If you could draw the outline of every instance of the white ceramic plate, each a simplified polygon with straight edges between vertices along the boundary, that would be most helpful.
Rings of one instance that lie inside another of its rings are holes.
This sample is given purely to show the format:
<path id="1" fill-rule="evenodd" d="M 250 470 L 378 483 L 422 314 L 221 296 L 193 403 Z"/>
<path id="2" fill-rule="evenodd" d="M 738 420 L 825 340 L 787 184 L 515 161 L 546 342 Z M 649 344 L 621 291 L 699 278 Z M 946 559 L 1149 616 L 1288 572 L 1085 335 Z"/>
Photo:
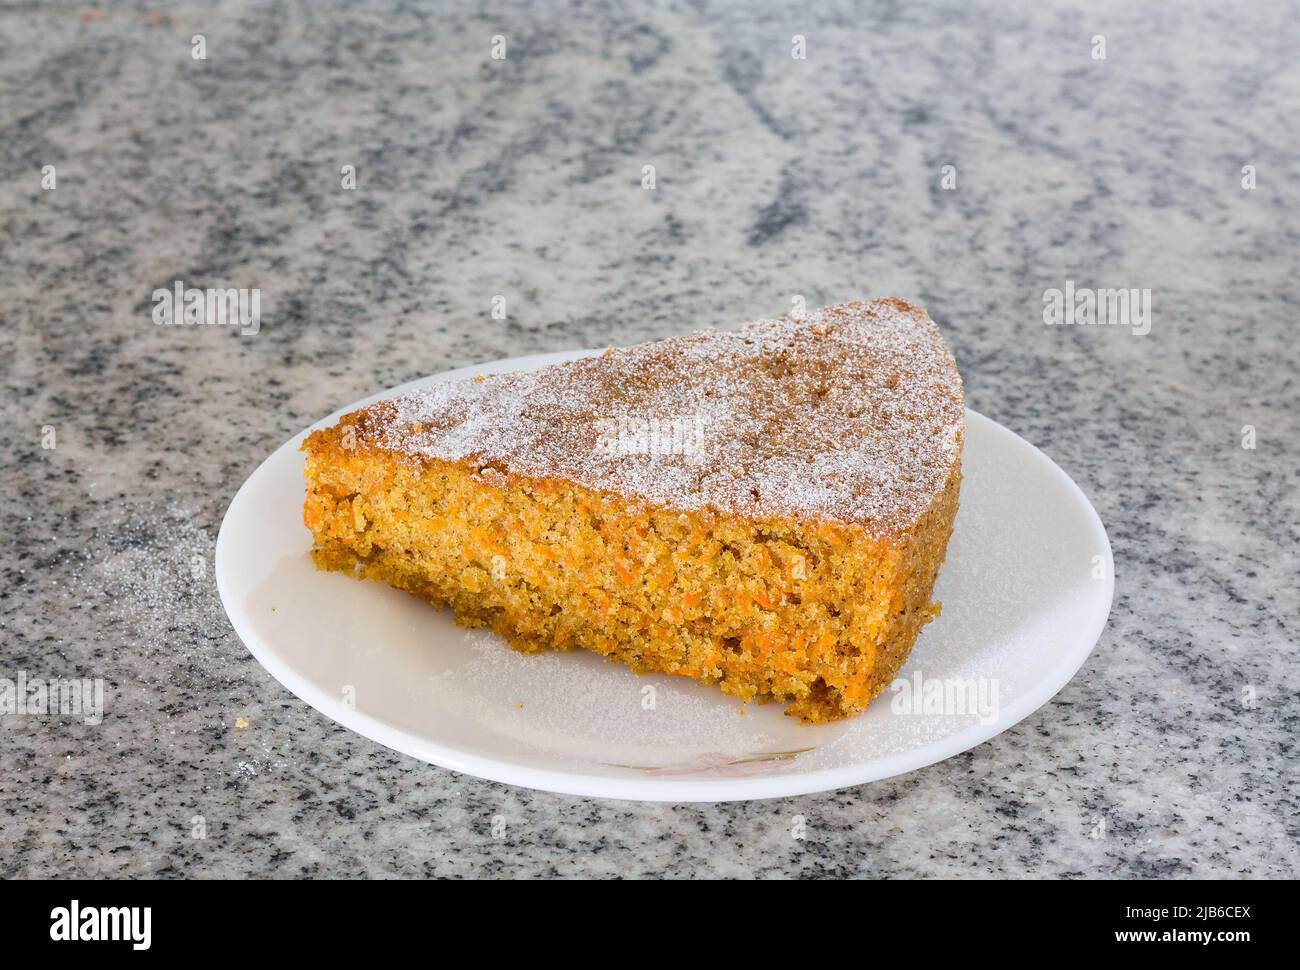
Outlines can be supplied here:
<path id="1" fill-rule="evenodd" d="M 746 705 L 715 690 L 662 674 L 644 678 L 588 652 L 519 655 L 494 634 L 457 627 L 448 614 L 381 584 L 316 570 L 308 555 L 312 540 L 303 522 L 302 432 L 277 450 L 245 482 L 226 513 L 216 548 L 216 578 L 223 603 L 237 633 L 262 665 L 291 692 L 333 720 L 392 749 L 456 771 L 527 787 L 588 796 L 674 801 L 711 801 L 777 797 L 860 784 L 917 769 L 973 747 L 1014 725 L 1049 700 L 1077 672 L 1104 628 L 1114 591 L 1111 552 L 1102 522 L 1080 489 L 1045 455 L 1005 428 L 968 410 L 961 508 L 936 592 L 944 612 L 924 630 L 898 680 L 857 719 L 813 727 L 784 716 L 780 704 Z M 340 415 L 392 394 L 437 381 L 541 366 L 594 352 L 577 351 L 497 361 L 420 380 L 350 405 L 313 427 L 331 425 Z"/>

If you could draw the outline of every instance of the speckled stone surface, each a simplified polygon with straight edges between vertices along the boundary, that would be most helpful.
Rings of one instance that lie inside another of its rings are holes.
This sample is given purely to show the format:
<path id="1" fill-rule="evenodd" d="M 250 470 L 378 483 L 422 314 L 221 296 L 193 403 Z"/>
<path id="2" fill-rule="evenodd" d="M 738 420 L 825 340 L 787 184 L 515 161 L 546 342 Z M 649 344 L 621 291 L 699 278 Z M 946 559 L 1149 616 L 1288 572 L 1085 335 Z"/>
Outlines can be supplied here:
<path id="1" fill-rule="evenodd" d="M 1300 275 L 1300 154 L 1296 150 L 1300 22 L 1287 5 L 998 4 L 862 5 L 664 3 L 498 6 L 333 3 L 186 3 L 151 16 L 137 7 L 0 6 L 0 676 L 104 676 L 108 713 L 97 727 L 66 716 L 0 718 L 0 876 L 1294 876 L 1300 859 L 1296 769 L 1300 394 L 1296 283 Z M 1107 523 L 1118 569 L 1114 613 L 1092 658 L 1056 700 L 995 740 L 926 770 L 861 788 L 761 803 L 688 806 L 598 802 L 507 788 L 418 763 L 341 729 L 289 695 L 250 658 L 228 625 L 212 584 L 212 542 L 237 486 L 283 440 L 337 406 L 420 375 L 502 356 L 619 343 L 783 313 L 800 294 L 810 306 L 893 292 L 925 305 L 947 335 L 965 378 L 969 404 L 1039 445 L 1077 480 Z M 150 293 L 178 279 L 193 285 L 263 289 L 261 332 L 154 325 Z M 1045 326 L 1043 293 L 1066 283 L 1151 289 L 1151 329 Z M 207 60 L 191 58 L 192 35 L 205 35 Z M 792 35 L 806 37 L 807 60 L 791 58 Z M 341 188 L 343 165 L 356 166 L 356 190 Z M 506 59 L 490 57 L 495 34 L 506 36 Z M 643 165 L 655 165 L 656 189 L 642 189 Z"/>

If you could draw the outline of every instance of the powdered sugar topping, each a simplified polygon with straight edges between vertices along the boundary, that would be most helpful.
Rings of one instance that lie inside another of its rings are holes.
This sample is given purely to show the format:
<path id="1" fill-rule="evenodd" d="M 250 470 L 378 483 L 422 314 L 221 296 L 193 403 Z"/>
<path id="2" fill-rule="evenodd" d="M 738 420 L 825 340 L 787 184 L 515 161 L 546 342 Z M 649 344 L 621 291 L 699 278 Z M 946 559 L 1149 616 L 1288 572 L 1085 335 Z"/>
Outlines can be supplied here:
<path id="1" fill-rule="evenodd" d="M 597 491 L 612 491 L 654 506 L 685 510 L 709 508 L 728 514 L 824 519 L 864 525 L 883 534 L 909 527 L 943 487 L 960 452 L 964 413 L 961 382 L 941 334 L 924 312 L 898 299 L 851 303 L 753 324 L 732 332 L 704 331 L 526 372 L 431 385 L 343 419 L 353 424 L 358 444 L 392 451 L 406 458 L 477 463 L 482 473 L 565 478 Z"/>

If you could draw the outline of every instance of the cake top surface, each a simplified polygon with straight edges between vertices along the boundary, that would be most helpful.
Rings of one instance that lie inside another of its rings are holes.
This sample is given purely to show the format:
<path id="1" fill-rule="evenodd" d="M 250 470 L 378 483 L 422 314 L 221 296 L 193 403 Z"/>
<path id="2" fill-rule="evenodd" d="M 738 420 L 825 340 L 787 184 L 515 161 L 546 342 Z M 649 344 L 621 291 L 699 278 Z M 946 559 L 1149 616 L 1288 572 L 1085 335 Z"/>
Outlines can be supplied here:
<path id="1" fill-rule="evenodd" d="M 479 463 L 482 475 L 505 473 L 560 478 L 659 507 L 749 516 L 831 520 L 863 526 L 872 534 L 887 535 L 909 528 L 943 487 L 960 453 L 964 416 L 962 382 L 941 333 L 924 311 L 898 299 L 848 303 L 724 331 L 706 330 L 529 371 L 435 383 L 350 415 L 358 444 L 410 458 Z"/>

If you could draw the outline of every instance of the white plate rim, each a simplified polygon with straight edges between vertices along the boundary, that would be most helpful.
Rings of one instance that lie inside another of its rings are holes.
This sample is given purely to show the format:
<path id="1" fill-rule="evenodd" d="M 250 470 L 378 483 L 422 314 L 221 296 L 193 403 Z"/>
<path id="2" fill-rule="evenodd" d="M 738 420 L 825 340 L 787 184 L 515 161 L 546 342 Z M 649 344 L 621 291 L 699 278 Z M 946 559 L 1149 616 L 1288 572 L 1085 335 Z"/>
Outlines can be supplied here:
<path id="1" fill-rule="evenodd" d="M 429 383 L 489 373 L 531 369 L 601 352 L 597 350 L 575 350 L 522 356 L 468 366 L 407 382 L 347 405 L 293 436 L 263 460 L 237 491 L 224 516 L 215 549 L 215 576 L 220 599 L 234 630 L 254 658 L 287 690 L 322 714 L 359 735 L 424 762 L 491 781 L 562 794 L 606 799 L 665 802 L 713 802 L 768 799 L 808 794 L 856 786 L 919 770 L 975 747 L 1008 730 L 1048 702 L 1067 685 L 1092 652 L 1109 619 L 1114 589 L 1113 556 L 1108 536 L 1097 511 L 1078 485 L 1045 453 L 1003 425 L 967 408 L 966 421 L 986 424 L 989 431 L 1017 439 L 1087 510 L 1091 536 L 1105 561 L 1104 592 L 1106 608 L 1062 650 L 1050 673 L 1010 703 L 991 724 L 976 724 L 919 747 L 887 757 L 837 767 L 783 775 L 709 779 L 654 776 L 644 778 L 610 777 L 513 764 L 437 743 L 382 722 L 328 694 L 290 666 L 256 632 L 241 610 L 234 608 L 228 573 L 232 514 L 247 497 L 254 482 L 286 448 L 296 451 L 309 432 L 335 423 L 343 414 Z"/>

